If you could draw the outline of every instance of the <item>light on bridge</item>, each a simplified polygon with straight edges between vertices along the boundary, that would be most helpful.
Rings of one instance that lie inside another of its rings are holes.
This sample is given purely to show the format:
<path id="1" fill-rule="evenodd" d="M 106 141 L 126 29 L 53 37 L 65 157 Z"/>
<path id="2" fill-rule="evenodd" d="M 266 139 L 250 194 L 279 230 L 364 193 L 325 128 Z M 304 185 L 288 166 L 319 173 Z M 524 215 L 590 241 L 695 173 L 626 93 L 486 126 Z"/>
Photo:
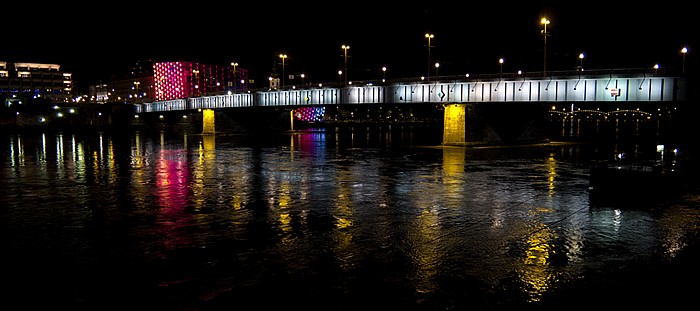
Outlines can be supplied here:
<path id="1" fill-rule="evenodd" d="M 431 39 L 435 38 L 434 37 L 434 34 L 427 33 L 425 34 L 425 38 L 427 38 L 428 42 L 427 49 L 428 47 L 428 73 L 427 78 L 428 76 L 428 82 L 430 79 L 431 63 L 431 59 L 430 50 L 432 46 L 431 45 Z M 423 79 L 423 77 L 420 78 Z"/>
<path id="2" fill-rule="evenodd" d="M 547 25 L 551 24 L 550 23 L 550 19 L 549 21 L 546 17 L 543 17 L 540 22 L 543 26 L 544 27 L 541 33 L 543 35 L 544 41 L 544 48 L 543 52 L 544 56 L 543 74 L 546 75 L 547 57 L 547 37 L 549 34 L 547 31 Z"/>

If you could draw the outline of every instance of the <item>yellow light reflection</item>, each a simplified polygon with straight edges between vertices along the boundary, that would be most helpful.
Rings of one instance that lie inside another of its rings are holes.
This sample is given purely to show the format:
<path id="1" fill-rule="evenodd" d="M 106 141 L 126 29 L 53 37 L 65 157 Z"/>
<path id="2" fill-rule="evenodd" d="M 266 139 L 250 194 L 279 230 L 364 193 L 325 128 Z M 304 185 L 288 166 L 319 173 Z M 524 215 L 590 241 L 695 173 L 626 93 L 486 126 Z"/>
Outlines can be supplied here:
<path id="1" fill-rule="evenodd" d="M 532 233 L 527 240 L 525 253 L 522 260 L 522 264 L 517 270 L 519 276 L 524 285 L 523 289 L 528 296 L 528 301 L 533 302 L 540 301 L 544 293 L 548 291 L 557 280 L 557 275 L 550 267 L 550 259 L 554 254 L 554 247 L 552 243 L 556 236 L 552 230 L 544 224 L 540 224 L 532 229 Z"/>
<path id="2" fill-rule="evenodd" d="M 216 155 L 214 151 L 216 147 L 215 135 L 201 135 L 201 140 L 197 146 L 198 160 L 196 161 L 192 171 L 192 191 L 194 199 L 193 200 L 194 204 L 193 209 L 198 210 L 204 209 L 206 205 L 207 191 L 206 180 L 214 177 L 216 171 L 215 167 Z"/>
<path id="3" fill-rule="evenodd" d="M 545 162 L 548 172 L 548 194 L 551 199 L 554 196 L 555 192 L 555 181 L 557 174 L 557 162 L 553 154 L 550 154 L 549 158 L 546 159 L 546 164 Z"/>
<path id="4" fill-rule="evenodd" d="M 292 187 L 290 181 L 285 179 L 279 186 L 278 195 L 278 207 L 276 210 L 279 212 L 278 219 L 280 230 L 285 233 L 290 233 L 293 229 L 291 225 L 292 219 L 289 208 L 290 208 L 291 196 L 291 189 Z"/>
<path id="5" fill-rule="evenodd" d="M 424 209 L 416 220 L 418 237 L 419 241 L 416 246 L 413 261 L 416 266 L 415 273 L 415 287 L 417 292 L 426 294 L 434 292 L 438 287 L 436 283 L 435 277 L 438 273 L 439 265 L 442 257 L 437 246 L 441 243 L 436 243 L 434 239 L 438 238 L 440 234 L 439 218 L 437 209 Z"/>
<path id="6" fill-rule="evenodd" d="M 357 248 L 353 242 L 354 239 L 352 231 L 353 225 L 353 213 L 352 190 L 351 186 L 353 182 L 353 177 L 351 172 L 345 171 L 340 171 L 338 177 L 337 185 L 338 183 L 336 198 L 334 205 L 333 216 L 335 220 L 336 229 L 333 233 L 334 244 L 333 249 L 339 265 L 342 269 L 349 270 L 354 268 L 358 259 L 356 255 Z"/>
<path id="7" fill-rule="evenodd" d="M 440 183 L 440 178 L 445 174 L 436 170 L 433 174 L 422 176 L 423 180 L 415 185 L 416 189 L 413 192 L 413 199 L 421 210 L 415 221 L 416 228 L 411 238 L 414 246 L 412 258 L 415 274 L 413 278 L 416 291 L 423 294 L 434 292 L 438 287 L 436 283 L 435 277 L 438 273 L 439 265 L 444 254 L 441 253 L 437 245 L 441 245 L 445 241 L 437 241 L 442 235 L 441 231 L 440 214 L 442 211 L 447 212 L 445 205 L 445 199 L 442 192 L 444 187 Z M 459 152 L 452 153 L 448 151 L 444 160 L 443 164 L 451 167 L 456 165 L 453 164 L 459 161 Z M 457 173 L 453 168 L 449 168 L 450 172 Z"/>

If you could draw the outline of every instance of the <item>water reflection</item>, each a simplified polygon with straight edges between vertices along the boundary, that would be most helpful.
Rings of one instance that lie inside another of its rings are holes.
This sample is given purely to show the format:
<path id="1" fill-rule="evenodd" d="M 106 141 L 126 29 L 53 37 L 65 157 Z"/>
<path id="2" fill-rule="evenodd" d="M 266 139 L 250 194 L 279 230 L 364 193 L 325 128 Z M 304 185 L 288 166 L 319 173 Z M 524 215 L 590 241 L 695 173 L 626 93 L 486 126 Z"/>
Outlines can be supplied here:
<path id="1" fill-rule="evenodd" d="M 648 210 L 589 204 L 587 164 L 597 147 L 574 144 L 500 148 L 473 148 L 434 146 L 387 146 L 373 141 L 398 141 L 383 134 L 361 132 L 361 143 L 346 141 L 359 132 L 311 131 L 270 136 L 200 135 L 167 132 L 146 134 L 137 132 L 125 136 L 61 134 L 7 135 L 2 164 L 0 234 L 9 240 L 8 260 L 20 270 L 32 271 L 37 261 L 27 254 L 41 254 L 43 259 L 65 264 L 60 274 L 72 275 L 76 281 L 57 287 L 57 281 L 49 282 L 40 291 L 54 290 L 60 304 L 71 306 L 97 306 L 108 300 L 129 302 L 135 296 L 154 306 L 196 309 L 213 304 L 229 306 L 256 301 L 262 307 L 326 307 L 341 304 L 350 309 L 366 309 L 378 302 L 380 307 L 443 309 L 494 306 L 534 306 L 555 302 L 559 293 L 583 286 L 588 294 L 597 294 L 594 284 L 610 272 L 655 261 L 673 262 L 697 243 L 698 227 L 697 196 L 689 195 L 679 202 Z M 12 277 L 17 295 L 30 286 L 19 277 Z M 280 298 L 261 302 L 253 298 L 275 292 Z M 94 274 L 122 274 L 118 279 L 100 279 Z"/>

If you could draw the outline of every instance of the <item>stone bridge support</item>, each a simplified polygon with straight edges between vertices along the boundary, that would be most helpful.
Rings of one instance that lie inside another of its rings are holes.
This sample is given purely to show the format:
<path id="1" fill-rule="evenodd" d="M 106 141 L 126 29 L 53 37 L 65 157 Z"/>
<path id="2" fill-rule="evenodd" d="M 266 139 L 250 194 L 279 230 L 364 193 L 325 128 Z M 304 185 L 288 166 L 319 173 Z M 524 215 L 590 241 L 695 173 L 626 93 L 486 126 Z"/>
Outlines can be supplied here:
<path id="1" fill-rule="evenodd" d="M 215 132 L 215 110 L 213 109 L 202 109 L 202 123 L 203 125 L 202 134 L 214 134 Z"/>
<path id="2" fill-rule="evenodd" d="M 443 140 L 442 145 L 464 145 L 466 142 L 466 120 L 467 104 L 461 104 L 454 103 L 450 104 L 445 104 L 444 107 Z"/>

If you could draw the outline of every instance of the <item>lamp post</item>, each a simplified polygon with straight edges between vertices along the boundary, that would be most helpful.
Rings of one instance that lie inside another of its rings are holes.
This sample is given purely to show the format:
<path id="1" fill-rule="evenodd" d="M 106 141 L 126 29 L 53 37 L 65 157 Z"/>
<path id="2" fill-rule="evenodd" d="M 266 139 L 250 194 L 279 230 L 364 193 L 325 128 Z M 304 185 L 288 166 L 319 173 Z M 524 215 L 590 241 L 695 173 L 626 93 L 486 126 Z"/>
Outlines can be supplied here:
<path id="1" fill-rule="evenodd" d="M 505 59 L 501 58 L 499 59 L 500 69 L 499 75 L 502 77 L 502 72 L 504 60 Z"/>
<path id="2" fill-rule="evenodd" d="M 339 79 L 339 85 L 342 86 L 342 77 L 343 71 L 341 70 L 338 71 Z"/>
<path id="3" fill-rule="evenodd" d="M 681 50 L 682 56 L 682 73 L 685 74 L 685 58 L 688 51 L 688 49 L 687 47 L 683 47 Z"/>
<path id="4" fill-rule="evenodd" d="M 431 62 L 431 57 L 430 50 L 432 46 L 431 45 L 431 39 L 434 38 L 434 34 L 427 33 L 425 34 L 425 38 L 427 38 L 428 42 L 427 48 L 428 54 L 428 69 L 427 78 L 428 82 L 430 80 Z"/>
<path id="5" fill-rule="evenodd" d="M 583 71 L 583 60 L 585 56 L 584 53 L 580 53 L 578 57 L 580 60 L 580 71 Z"/>
<path id="6" fill-rule="evenodd" d="M 303 88 L 304 85 L 304 82 L 305 74 L 303 73 L 299 76 L 301 76 L 301 79 L 302 83 L 301 82 Z"/>
<path id="7" fill-rule="evenodd" d="M 549 34 L 547 31 L 547 25 L 550 24 L 550 20 L 546 19 L 548 18 L 543 17 L 541 20 L 541 23 L 544 27 L 541 33 L 543 35 L 544 41 L 544 57 L 543 74 L 546 75 L 547 59 L 547 37 Z"/>
<path id="8" fill-rule="evenodd" d="M 236 62 L 232 62 L 231 64 L 233 67 L 233 72 L 234 88 L 234 92 L 236 92 L 237 88 L 237 80 L 236 69 L 238 65 L 238 63 Z"/>
<path id="9" fill-rule="evenodd" d="M 348 45 L 342 45 L 341 47 L 344 51 L 344 62 L 345 80 L 346 85 L 347 83 L 347 77 L 348 73 L 347 64 L 347 50 L 351 47 Z"/>
<path id="10" fill-rule="evenodd" d="M 197 95 L 199 95 L 199 79 L 198 74 L 199 76 L 199 70 L 196 69 L 192 71 L 195 76 L 194 85 L 194 87 L 197 91 Z"/>
<path id="11" fill-rule="evenodd" d="M 383 77 L 382 81 L 383 83 L 386 82 L 386 70 L 387 70 L 386 66 L 384 66 L 382 67 Z"/>
<path id="12" fill-rule="evenodd" d="M 138 81 L 134 81 L 135 89 L 136 100 L 138 100 L 139 92 L 139 88 L 140 82 Z"/>
<path id="13" fill-rule="evenodd" d="M 437 61 L 434 66 L 435 66 L 436 70 L 436 79 L 438 79 L 439 75 L 439 69 L 440 65 Z"/>
<path id="14" fill-rule="evenodd" d="M 284 83 L 285 77 L 284 70 L 285 64 L 285 60 L 288 56 L 285 54 L 280 54 L 279 56 L 282 60 L 282 75 L 281 88 L 284 88 Z"/>
<path id="15" fill-rule="evenodd" d="M 657 75 L 658 70 L 660 67 L 660 65 L 659 64 L 655 64 L 653 67 L 655 75 L 656 73 Z"/>

